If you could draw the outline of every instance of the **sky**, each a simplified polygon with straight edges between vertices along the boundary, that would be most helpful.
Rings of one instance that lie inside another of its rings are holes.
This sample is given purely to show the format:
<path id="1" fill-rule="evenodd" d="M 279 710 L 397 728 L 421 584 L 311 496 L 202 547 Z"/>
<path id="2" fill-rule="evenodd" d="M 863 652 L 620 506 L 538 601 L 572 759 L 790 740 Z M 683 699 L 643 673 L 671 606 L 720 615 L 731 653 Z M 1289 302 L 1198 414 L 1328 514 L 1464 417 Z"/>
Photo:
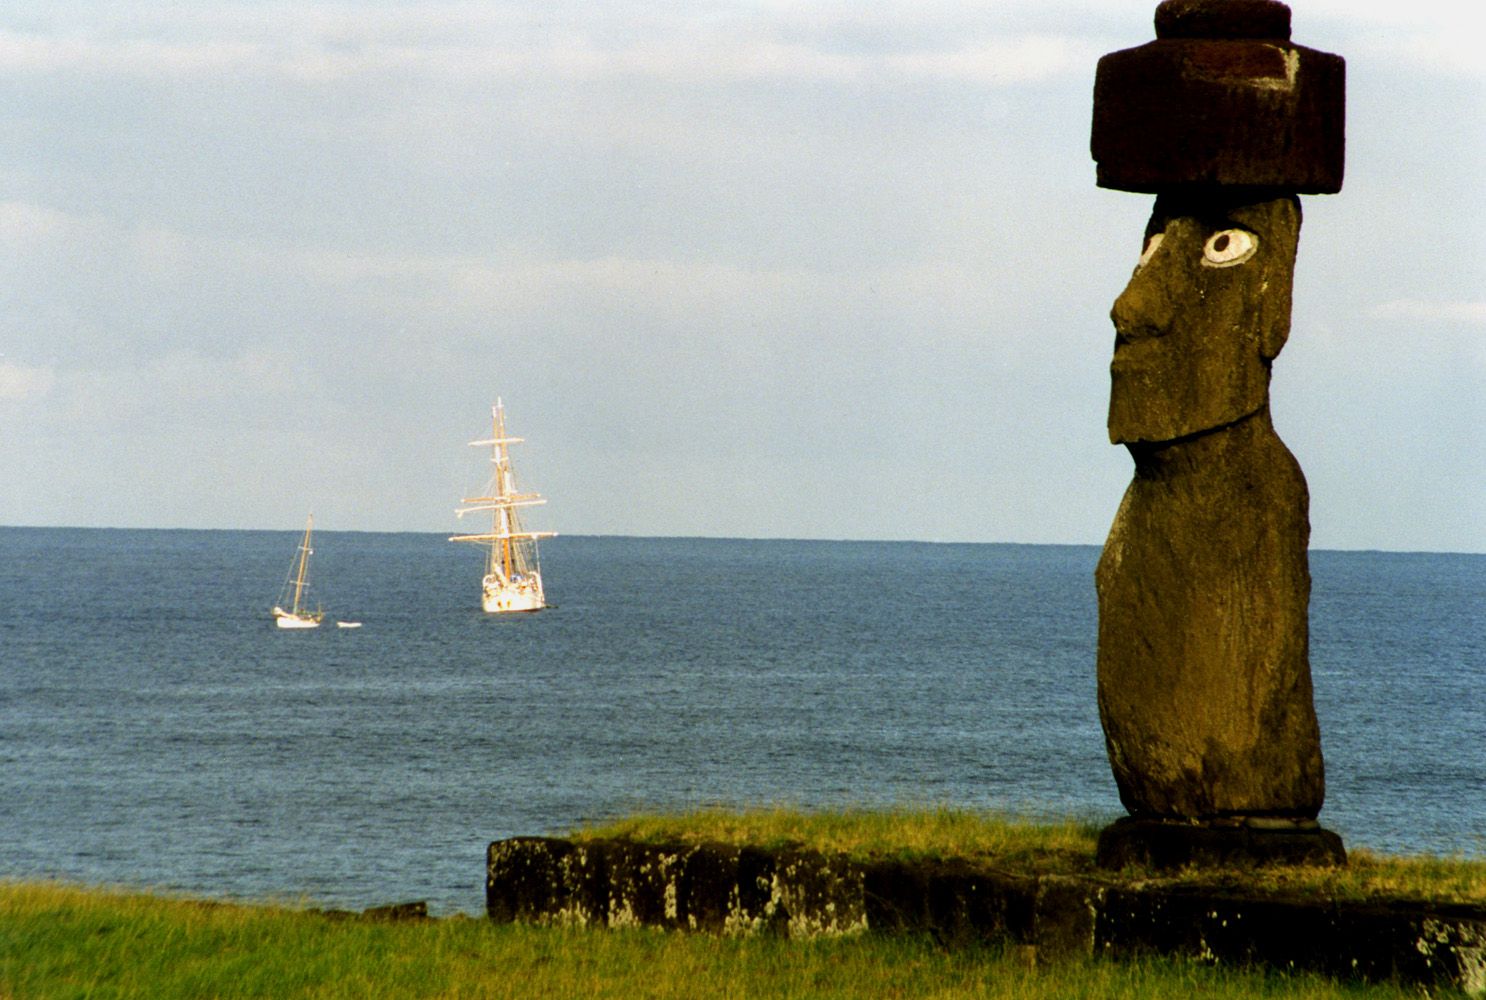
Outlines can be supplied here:
<path id="1" fill-rule="evenodd" d="M 12 0 L 0 7 L 0 525 L 296 529 L 311 510 L 321 530 L 455 532 L 454 508 L 482 485 L 491 402 L 504 398 L 521 485 L 551 498 L 529 521 L 561 533 L 1101 544 L 1132 472 L 1128 453 L 1107 441 L 1109 310 L 1139 255 L 1150 196 L 1097 189 L 1088 144 L 1094 66 L 1100 54 L 1150 41 L 1154 1 L 928 0 L 874 3 L 761 0 L 328 3 Z M 1486 4 L 1440 0 L 1295 0 L 1293 41 L 1347 58 L 1347 166 L 1341 194 L 1305 197 L 1291 336 L 1271 383 L 1274 422 L 1310 481 L 1313 548 L 1486 552 Z"/>

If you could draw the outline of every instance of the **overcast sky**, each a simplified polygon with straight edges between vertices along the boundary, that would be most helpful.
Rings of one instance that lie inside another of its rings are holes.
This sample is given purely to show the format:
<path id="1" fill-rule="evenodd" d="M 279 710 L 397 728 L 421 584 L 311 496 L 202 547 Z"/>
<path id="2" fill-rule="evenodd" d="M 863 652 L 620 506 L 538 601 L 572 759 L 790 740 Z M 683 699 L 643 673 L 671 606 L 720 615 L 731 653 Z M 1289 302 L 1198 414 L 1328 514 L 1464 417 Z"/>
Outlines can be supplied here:
<path id="1" fill-rule="evenodd" d="M 1096 58 L 1152 39 L 1153 2 L 998 0 L 895 3 L 673 2 L 263 3 L 13 0 L 0 7 L 0 524 L 295 529 L 311 509 L 322 529 L 444 531 L 485 470 L 468 440 L 487 434 L 490 402 L 504 396 L 522 484 L 552 498 L 533 520 L 564 533 L 1102 543 L 1131 472 L 1129 456 L 1105 436 L 1112 305 L 1138 255 L 1150 197 L 1097 189 L 1087 147 Z M 1486 44 L 1481 3 L 1296 0 L 1293 40 L 1348 59 L 1348 151 L 1344 191 L 1305 199 L 1291 341 L 1274 366 L 1274 421 L 1310 480 L 1314 547 L 1486 552 Z"/>

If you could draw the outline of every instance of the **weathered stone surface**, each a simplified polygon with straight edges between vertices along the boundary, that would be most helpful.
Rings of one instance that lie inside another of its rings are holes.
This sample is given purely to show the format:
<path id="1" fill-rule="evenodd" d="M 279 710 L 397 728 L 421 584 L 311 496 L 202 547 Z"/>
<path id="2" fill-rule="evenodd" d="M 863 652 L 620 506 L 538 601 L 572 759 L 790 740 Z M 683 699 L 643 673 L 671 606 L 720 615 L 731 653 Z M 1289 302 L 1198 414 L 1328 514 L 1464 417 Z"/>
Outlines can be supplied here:
<path id="1" fill-rule="evenodd" d="M 743 934 L 780 933 L 796 938 L 869 932 L 928 934 L 946 946 L 995 942 L 1022 948 L 1037 961 L 1084 956 L 1127 957 L 1156 952 L 1214 962 L 1310 970 L 1346 979 L 1388 980 L 1486 994 L 1486 907 L 1399 900 L 1363 902 L 1319 896 L 1281 895 L 1116 878 L 1024 874 L 983 868 L 966 862 L 862 862 L 810 852 L 743 849 L 713 845 L 644 845 L 618 841 L 577 844 L 543 837 L 492 842 L 487 857 L 487 909 L 492 920 L 609 927 L 634 925 Z"/>
<path id="2" fill-rule="evenodd" d="M 1153 953 L 1190 956 L 1221 965 L 1261 965 L 1282 970 L 1310 971 L 1338 978 L 1413 984 L 1431 988 L 1453 988 L 1475 997 L 1486 993 L 1486 908 L 1409 902 L 1365 902 L 1296 897 L 1255 897 L 1233 892 L 1153 887 L 1111 887 L 1098 916 L 1098 952 L 1118 959 Z"/>
<path id="3" fill-rule="evenodd" d="M 1230 825 L 1209 825 L 1126 818 L 1101 830 L 1095 859 L 1100 867 L 1113 870 L 1135 867 L 1156 870 L 1173 870 L 1191 867 L 1254 868 L 1269 865 L 1344 866 L 1347 854 L 1339 836 L 1314 824 L 1275 828 L 1255 827 L 1245 823 Z"/>
<path id="4" fill-rule="evenodd" d="M 1216 186 L 1238 186 L 1301 193 L 1333 193 L 1341 189 L 1344 164 L 1345 63 L 1341 57 L 1289 43 L 1289 8 L 1268 0 L 1169 0 L 1156 10 L 1156 41 L 1103 56 L 1096 71 L 1091 147 L 1100 187 L 1149 193 Z"/>
<path id="5" fill-rule="evenodd" d="M 609 927 L 640 925 L 729 933 L 774 933 L 796 936 L 859 931 L 866 926 L 860 888 L 861 872 L 841 859 L 812 852 L 772 852 L 721 845 L 647 845 L 616 841 L 571 842 L 547 838 L 519 838 L 491 843 L 487 859 L 487 914 L 498 922 L 523 921 Z"/>
<path id="6" fill-rule="evenodd" d="M 1273 429 L 1268 412 L 1269 365 L 1288 335 L 1290 287 L 1299 221 L 1298 205 L 1292 197 L 1239 205 L 1217 197 L 1196 200 L 1159 198 L 1148 233 L 1148 253 L 1111 311 L 1117 334 L 1111 372 L 1110 439 L 1128 446 L 1137 468 L 1114 521 L 1096 573 L 1099 608 L 1098 684 L 1100 716 L 1121 801 L 1134 816 L 1200 819 L 1240 816 L 1316 817 L 1324 796 L 1324 773 L 1308 663 L 1308 494 L 1300 468 Z"/>
<path id="7" fill-rule="evenodd" d="M 1041 960 L 1094 953 L 1094 919 L 1104 888 L 1088 880 L 1056 876 L 1030 876 L 984 869 L 965 862 L 881 862 L 862 866 L 867 928 L 879 933 L 925 933 L 944 944 L 1010 942 L 1029 948 Z"/>
<path id="8" fill-rule="evenodd" d="M 1156 38 L 1259 39 L 1289 40 L 1291 30 L 1291 13 L 1289 7 L 1278 0 L 1164 0 L 1157 7 L 1154 18 Z"/>
<path id="9" fill-rule="evenodd" d="M 1296 192 L 1339 190 L 1343 156 L 1344 64 L 1341 58 L 1290 44 L 1289 9 L 1277 0 L 1166 0 L 1156 9 L 1156 42 L 1105 56 L 1098 67 L 1091 146 L 1103 186 L 1159 193 L 1137 269 L 1111 312 L 1117 340 L 1111 368 L 1110 440 L 1128 446 L 1136 467 L 1095 573 L 1100 612 L 1098 667 L 1099 709 L 1121 802 L 1137 820 L 1180 820 L 1185 826 L 1128 825 L 1106 832 L 1103 861 L 1264 857 L 1267 861 L 1345 856 L 1331 834 L 1277 840 L 1231 829 L 1234 820 L 1312 820 L 1324 799 L 1324 774 L 1308 664 L 1308 496 L 1303 473 L 1271 425 L 1268 406 L 1269 367 L 1288 337 L 1293 271 L 1301 217 Z"/>
<path id="10" fill-rule="evenodd" d="M 1300 205 L 1294 197 L 1270 198 L 1249 204 L 1242 196 L 1163 196 L 1158 198 L 1144 235 L 1142 260 L 1110 311 L 1117 337 L 1112 361 L 1108 428 L 1111 442 L 1131 445 L 1164 443 L 1223 427 L 1262 410 L 1267 405 L 1271 363 L 1288 339 L 1294 266 L 1301 221 Z M 1249 257 L 1220 265 L 1211 260 L 1235 252 L 1245 239 L 1252 244 Z"/>
<path id="11" fill-rule="evenodd" d="M 497 922 L 530 921 L 585 925 L 600 918 L 607 919 L 608 897 L 607 868 L 602 854 L 565 840 L 535 837 L 496 842 L 490 845 L 487 860 L 487 914 Z"/>
<path id="12" fill-rule="evenodd" d="M 966 943 L 1008 938 L 1026 944 L 1032 932 L 1037 880 L 994 872 L 962 862 L 885 862 L 867 867 L 864 882 L 868 926 L 887 932 L 927 933 L 944 943 Z"/>
<path id="13" fill-rule="evenodd" d="M 337 909 L 315 909 L 310 911 L 334 921 L 356 920 L 381 923 L 422 921 L 430 919 L 426 901 L 413 901 L 372 907 L 359 912 Z"/>
<path id="14" fill-rule="evenodd" d="M 367 908 L 362 914 L 363 919 L 375 922 L 397 922 L 420 921 L 429 919 L 428 909 L 426 901 L 412 901 Z"/>

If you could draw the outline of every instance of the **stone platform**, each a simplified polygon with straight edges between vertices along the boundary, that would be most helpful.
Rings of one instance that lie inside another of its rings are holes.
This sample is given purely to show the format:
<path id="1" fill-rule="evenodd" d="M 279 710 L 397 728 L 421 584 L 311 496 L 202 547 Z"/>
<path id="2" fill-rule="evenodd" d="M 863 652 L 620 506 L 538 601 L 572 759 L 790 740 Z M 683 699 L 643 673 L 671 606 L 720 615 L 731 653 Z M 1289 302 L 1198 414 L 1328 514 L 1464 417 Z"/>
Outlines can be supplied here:
<path id="1" fill-rule="evenodd" d="M 1238 868 L 1274 865 L 1329 867 L 1346 865 L 1346 853 L 1340 836 L 1311 822 L 1304 824 L 1279 823 L 1262 827 L 1249 823 L 1227 825 L 1202 825 L 1125 817 L 1105 828 L 1098 838 L 1096 860 L 1099 867 L 1116 871 L 1132 866 L 1161 871 L 1177 870 L 1188 866 Z"/>
<path id="2" fill-rule="evenodd" d="M 1264 965 L 1349 978 L 1444 987 L 1486 997 L 1486 906 L 1441 904 L 1407 899 L 1354 901 L 1313 894 L 1277 894 L 1099 876 L 1054 876 L 1001 871 L 960 862 L 864 862 L 814 852 L 687 844 L 654 845 L 615 840 L 580 842 L 546 838 L 518 838 L 491 843 L 487 855 L 487 913 L 492 920 L 598 927 L 644 926 L 728 933 L 769 933 L 792 937 L 886 933 L 925 933 L 947 945 L 998 943 L 1022 948 L 1038 962 L 1071 957 L 1123 958 L 1155 953 L 1229 965 Z"/>

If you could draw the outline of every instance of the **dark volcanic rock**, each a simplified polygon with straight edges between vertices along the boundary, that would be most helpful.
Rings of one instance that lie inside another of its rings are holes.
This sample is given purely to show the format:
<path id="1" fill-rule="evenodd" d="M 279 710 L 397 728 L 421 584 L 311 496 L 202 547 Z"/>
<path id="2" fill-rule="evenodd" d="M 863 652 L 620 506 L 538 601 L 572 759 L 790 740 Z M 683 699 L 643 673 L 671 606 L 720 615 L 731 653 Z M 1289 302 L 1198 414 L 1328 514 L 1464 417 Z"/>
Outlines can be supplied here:
<path id="1" fill-rule="evenodd" d="M 1338 191 L 1343 165 L 1344 63 L 1339 57 L 1290 44 L 1289 8 L 1275 0 L 1166 0 L 1156 9 L 1156 41 L 1101 58 L 1096 77 L 1091 145 L 1101 186 L 1159 194 L 1137 267 L 1110 314 L 1116 328 L 1109 415 L 1110 440 L 1127 445 L 1136 467 L 1095 573 L 1099 605 L 1098 692 L 1107 749 L 1122 801 L 1134 817 L 1219 823 L 1237 818 L 1313 820 L 1324 799 L 1324 773 L 1308 663 L 1308 493 L 1302 471 L 1271 425 L 1268 396 L 1271 364 L 1288 338 L 1294 265 L 1301 218 L 1297 193 Z M 1132 852 L 1166 850 L 1126 829 L 1117 839 Z M 1244 838 L 1213 834 L 1231 846 Z"/>
<path id="2" fill-rule="evenodd" d="M 1291 13 L 1289 7 L 1278 0 L 1163 0 L 1156 9 L 1154 21 L 1156 38 L 1255 39 L 1289 40 L 1291 31 Z"/>
<path id="3" fill-rule="evenodd" d="M 1289 8 L 1271 0 L 1168 0 L 1156 9 L 1156 41 L 1103 56 L 1097 65 L 1090 146 L 1101 187 L 1149 193 L 1219 186 L 1257 188 L 1296 193 L 1336 193 L 1342 186 L 1345 142 L 1345 63 L 1341 57 L 1290 43 Z"/>
<path id="4" fill-rule="evenodd" d="M 430 920 L 426 901 L 412 901 L 369 908 L 363 911 L 362 919 L 375 922 L 398 922 Z"/>
<path id="5" fill-rule="evenodd" d="M 1315 818 L 1323 802 L 1324 774 L 1308 664 L 1308 499 L 1304 475 L 1271 426 L 1268 410 L 1269 365 L 1288 335 L 1291 278 L 1300 219 L 1295 198 L 1240 204 L 1224 199 L 1161 198 L 1148 229 L 1155 245 L 1111 310 L 1118 337 L 1111 369 L 1110 438 L 1128 446 L 1137 469 L 1114 521 L 1095 575 L 1099 604 L 1098 695 L 1109 757 L 1123 804 L 1135 816 L 1201 819 L 1243 815 Z M 1221 239 L 1224 251 L 1243 250 L 1232 263 L 1213 264 Z"/>
<path id="6" fill-rule="evenodd" d="M 1347 902 L 1324 898 L 1247 896 L 1237 892 L 1184 888 L 1112 887 L 1098 916 L 1099 949 L 1107 956 L 1125 958 L 1154 953 L 1191 956 L 1228 966 L 1261 965 L 1282 970 L 1306 970 L 1342 979 L 1395 982 L 1457 989 L 1469 995 L 1486 995 L 1486 912 L 1481 907 L 1411 902 Z"/>
<path id="7" fill-rule="evenodd" d="M 805 851 L 772 851 L 716 845 L 651 845 L 606 841 L 577 844 L 542 837 L 493 842 L 488 851 L 487 908 L 492 920 L 607 927 L 639 925 L 740 934 L 779 934 L 794 937 L 872 933 L 927 934 L 946 946 L 997 943 L 1022 948 L 1036 961 L 1089 956 L 1128 957 L 1154 952 L 1217 962 L 1310 970 L 1343 978 L 1383 979 L 1486 994 L 1486 907 L 1402 900 L 1357 902 L 1328 896 L 1247 892 L 1229 882 L 1217 887 L 1104 877 L 1060 876 L 1000 871 L 962 861 L 857 861 Z"/>
<path id="8" fill-rule="evenodd" d="M 500 922 L 520 920 L 592 926 L 644 925 L 721 932 L 773 932 L 795 936 L 822 933 L 845 933 L 865 926 L 860 899 L 860 870 L 841 859 L 806 851 L 773 852 L 722 845 L 654 845 L 615 841 L 572 842 L 547 838 L 518 838 L 491 844 L 487 862 L 487 913 Z"/>
<path id="9" fill-rule="evenodd" d="M 1318 867 L 1345 866 L 1346 852 L 1339 836 L 1314 824 L 1287 828 L 1257 828 L 1247 825 L 1205 825 L 1125 818 L 1100 831 L 1096 862 L 1102 868 L 1114 870 L 1135 867 L 1157 870 L 1175 870 L 1190 867 L 1254 868 L 1270 865 L 1292 865 Z"/>

